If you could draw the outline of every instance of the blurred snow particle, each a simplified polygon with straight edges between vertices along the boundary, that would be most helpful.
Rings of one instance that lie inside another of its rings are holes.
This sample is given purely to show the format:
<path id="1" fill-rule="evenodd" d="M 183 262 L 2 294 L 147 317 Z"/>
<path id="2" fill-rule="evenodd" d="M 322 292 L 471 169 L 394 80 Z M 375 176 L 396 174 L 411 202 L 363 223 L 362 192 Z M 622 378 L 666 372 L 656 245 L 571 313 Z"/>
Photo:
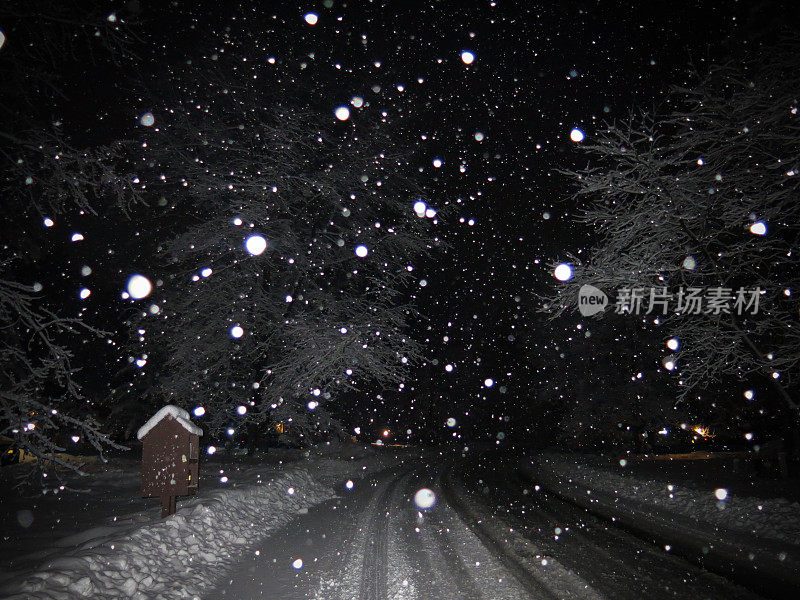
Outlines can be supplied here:
<path id="1" fill-rule="evenodd" d="M 299 559 L 295 559 L 292 563 L 292 567 L 297 570 L 298 570 L 302 569 L 303 565 L 303 563 L 302 559 L 298 558 Z"/>
<path id="2" fill-rule="evenodd" d="M 749 389 L 744 392 L 744 397 L 748 400 L 752 400 L 754 397 L 754 391 L 751 389 Z"/>
<path id="3" fill-rule="evenodd" d="M 567 281 L 572 278 L 573 273 L 572 269 L 569 264 L 562 263 L 557 266 L 554 271 L 554 276 L 560 281 Z"/>
<path id="4" fill-rule="evenodd" d="M 715 497 L 720 501 L 725 500 L 728 496 L 728 490 L 724 488 L 717 488 L 714 492 Z"/>
<path id="5" fill-rule="evenodd" d="M 50 218 L 49 217 L 45 217 L 43 221 L 44 226 L 50 228 L 48 227 L 52 227 L 54 225 L 54 221 Z"/>
<path id="6" fill-rule="evenodd" d="M 91 290 L 87 288 L 83 288 L 80 290 L 80 294 L 79 294 L 81 299 L 85 299 L 89 297 L 91 294 Z"/>
<path id="7" fill-rule="evenodd" d="M 436 168 L 440 168 L 442 166 L 443 162 L 440 158 L 436 158 L 431 162 L 433 162 L 433 166 Z"/>
<path id="8" fill-rule="evenodd" d="M 216 452 L 216 447 L 212 445 L 211 445 L 207 447 L 207 454 L 212 455 Z"/>
<path id="9" fill-rule="evenodd" d="M 696 260 L 693 256 L 689 255 L 684 260 L 682 264 L 683 268 L 687 270 L 694 270 L 697 265 Z"/>
<path id="10" fill-rule="evenodd" d="M 749 229 L 752 234 L 761 236 L 766 235 L 767 231 L 766 224 L 762 221 L 757 221 L 751 225 Z"/>
<path id="11" fill-rule="evenodd" d="M 675 351 L 679 348 L 680 344 L 679 340 L 676 338 L 670 338 L 667 342 L 666 344 L 669 349 Z"/>
<path id="12" fill-rule="evenodd" d="M 304 19 L 307 24 L 312 25 L 312 26 L 317 24 L 318 22 L 318 15 L 315 13 L 309 12 L 304 15 Z"/>
<path id="13" fill-rule="evenodd" d="M 84 276 L 88 276 L 92 273 L 92 269 L 88 265 L 84 265 L 81 269 L 81 275 Z"/>
<path id="14" fill-rule="evenodd" d="M 414 498 L 414 502 L 419 509 L 429 509 L 436 503 L 436 496 L 434 492 L 427 488 L 422 488 L 415 493 Z"/>
<path id="15" fill-rule="evenodd" d="M 473 63 L 475 58 L 474 54 L 469 51 L 465 50 L 461 52 L 461 60 L 465 63 L 463 64 L 469 65 Z"/>
<path id="16" fill-rule="evenodd" d="M 255 234 L 248 237 L 245 242 L 245 247 L 248 252 L 252 255 L 257 256 L 263 253 L 267 246 L 267 241 L 262 235 Z"/>
<path id="17" fill-rule="evenodd" d="M 584 137 L 584 133 L 578 128 L 573 128 L 570 133 L 570 138 L 572 141 L 577 143 L 583 141 Z"/>
<path id="18" fill-rule="evenodd" d="M 354 483 L 352 480 L 348 480 L 345 485 L 346 489 L 350 490 L 353 489 L 354 485 Z"/>
<path id="19" fill-rule="evenodd" d="M 363 258 L 367 256 L 368 255 L 368 251 L 367 247 L 363 245 L 360 245 L 355 248 L 355 253 L 358 257 Z"/>
<path id="20" fill-rule="evenodd" d="M 351 99 L 351 103 L 354 107 L 359 108 L 363 107 L 364 102 L 363 98 L 359 96 L 355 96 Z"/>
<path id="21" fill-rule="evenodd" d="M 31 526 L 34 520 L 32 511 L 26 509 L 21 510 L 17 511 L 17 520 L 20 526 L 27 528 Z"/>
<path id="22" fill-rule="evenodd" d="M 421 200 L 419 200 L 414 203 L 413 208 L 414 212 L 416 213 L 418 217 L 423 218 L 426 212 L 427 206 L 425 202 Z"/>
<path id="23" fill-rule="evenodd" d="M 82 241 L 85 239 L 83 235 L 81 233 L 77 232 L 71 236 L 71 241 L 73 242 Z"/>
<path id="24" fill-rule="evenodd" d="M 201 417 L 204 415 L 206 411 L 204 407 L 200 406 L 193 408 L 193 413 L 195 417 Z"/>
<path id="25" fill-rule="evenodd" d="M 485 135 L 484 137 L 484 133 L 477 131 L 474 135 L 474 139 L 479 142 L 484 140 Z"/>
<path id="26" fill-rule="evenodd" d="M 237 414 L 241 416 L 245 415 L 247 411 L 247 408 L 243 405 L 238 405 L 236 409 Z"/>
<path id="27" fill-rule="evenodd" d="M 243 335 L 244 331 L 242 327 L 237 325 L 230 328 L 230 335 L 234 338 L 241 338 Z"/>
<path id="28" fill-rule="evenodd" d="M 494 383 L 493 379 L 489 378 L 487 378 L 484 382 L 484 386 L 488 388 L 492 387 L 494 384 Z"/>
<path id="29" fill-rule="evenodd" d="M 452 417 L 451 417 L 447 419 L 446 423 L 448 427 L 452 428 L 456 426 L 456 419 Z"/>
<path id="30" fill-rule="evenodd" d="M 130 277 L 127 283 L 127 291 L 131 298 L 136 299 L 141 299 L 147 297 L 152 291 L 152 284 L 149 279 L 142 275 L 138 274 L 135 274 Z"/>
<path id="31" fill-rule="evenodd" d="M 335 109 L 335 115 L 337 119 L 341 121 L 345 121 L 349 119 L 350 115 L 350 111 L 348 107 L 343 105 L 339 106 Z"/>
<path id="32" fill-rule="evenodd" d="M 151 112 L 147 112 L 140 116 L 139 120 L 141 125 L 147 127 L 151 127 L 154 123 L 154 116 Z"/>

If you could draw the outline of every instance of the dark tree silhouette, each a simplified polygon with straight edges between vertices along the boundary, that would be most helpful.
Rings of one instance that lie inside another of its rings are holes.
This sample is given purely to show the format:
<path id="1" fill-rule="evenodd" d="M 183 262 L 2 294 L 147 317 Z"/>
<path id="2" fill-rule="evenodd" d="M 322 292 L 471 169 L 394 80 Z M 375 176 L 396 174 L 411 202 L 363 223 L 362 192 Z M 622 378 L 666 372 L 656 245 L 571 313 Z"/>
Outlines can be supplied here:
<path id="1" fill-rule="evenodd" d="M 608 292 L 625 288 L 662 289 L 677 294 L 680 288 L 721 289 L 721 307 L 706 303 L 700 314 L 676 313 L 678 296 L 665 316 L 658 307 L 648 318 L 659 318 L 665 339 L 675 337 L 681 345 L 672 359 L 683 399 L 696 400 L 701 391 L 731 377 L 742 380 L 760 376 L 784 410 L 797 417 L 796 381 L 800 352 L 797 293 L 800 276 L 797 259 L 800 230 L 800 161 L 800 111 L 795 63 L 799 44 L 792 42 L 764 49 L 735 63 L 714 66 L 692 86 L 675 89 L 668 100 L 666 113 L 641 112 L 596 134 L 583 148 L 592 161 L 587 169 L 571 173 L 579 184 L 577 198 L 583 208 L 581 220 L 596 232 L 597 241 L 586 260 L 571 256 L 575 277 L 557 287 L 545 301 L 545 309 L 555 316 L 577 306 L 578 289 L 588 282 Z M 740 290 L 758 290 L 758 310 L 735 304 Z"/>

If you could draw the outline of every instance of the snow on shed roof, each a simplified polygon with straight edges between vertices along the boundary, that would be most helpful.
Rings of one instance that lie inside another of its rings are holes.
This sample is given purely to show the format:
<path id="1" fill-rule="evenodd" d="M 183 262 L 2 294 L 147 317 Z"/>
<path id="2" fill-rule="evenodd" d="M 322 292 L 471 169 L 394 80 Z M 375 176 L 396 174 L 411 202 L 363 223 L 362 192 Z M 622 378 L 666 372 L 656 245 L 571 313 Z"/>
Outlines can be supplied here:
<path id="1" fill-rule="evenodd" d="M 162 408 L 141 427 L 137 432 L 137 439 L 141 439 L 148 434 L 151 429 L 167 416 L 171 416 L 185 429 L 191 433 L 201 436 L 204 435 L 202 429 L 193 424 L 190 420 L 189 412 L 173 405 L 167 405 Z"/>

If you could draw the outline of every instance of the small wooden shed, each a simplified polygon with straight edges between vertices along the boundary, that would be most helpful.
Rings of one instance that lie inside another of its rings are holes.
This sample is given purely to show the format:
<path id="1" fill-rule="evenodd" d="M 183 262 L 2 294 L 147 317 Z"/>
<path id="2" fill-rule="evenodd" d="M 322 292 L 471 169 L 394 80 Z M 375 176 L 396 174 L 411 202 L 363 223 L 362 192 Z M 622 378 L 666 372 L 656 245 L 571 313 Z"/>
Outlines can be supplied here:
<path id="1" fill-rule="evenodd" d="M 202 430 L 191 422 L 187 411 L 171 404 L 162 408 L 138 430 L 137 437 L 143 443 L 142 458 L 142 497 L 159 497 L 162 501 L 162 518 L 175 513 L 177 495 L 191 495 L 197 492 L 198 482 L 199 437 L 203 434 Z"/>

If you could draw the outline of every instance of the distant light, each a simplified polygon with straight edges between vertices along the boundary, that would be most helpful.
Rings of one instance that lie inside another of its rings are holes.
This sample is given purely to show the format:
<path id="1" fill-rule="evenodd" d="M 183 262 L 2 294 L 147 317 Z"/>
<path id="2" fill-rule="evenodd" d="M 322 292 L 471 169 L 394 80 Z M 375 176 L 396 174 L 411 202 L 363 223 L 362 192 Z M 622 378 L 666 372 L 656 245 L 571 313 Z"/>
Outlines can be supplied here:
<path id="1" fill-rule="evenodd" d="M 43 221 L 44 226 L 49 228 L 50 227 L 54 226 L 54 222 L 51 218 L 47 217 L 45 217 Z"/>
<path id="2" fill-rule="evenodd" d="M 318 22 L 318 15 L 315 13 L 310 12 L 306 14 L 305 13 L 304 18 L 305 22 L 312 26 L 317 24 Z"/>
<path id="3" fill-rule="evenodd" d="M 79 294 L 81 299 L 85 299 L 89 297 L 91 293 L 91 290 L 87 288 L 83 288 L 80 290 L 80 294 Z"/>
<path id="4" fill-rule="evenodd" d="M 217 450 L 215 446 L 211 445 L 207 447 L 207 452 L 209 455 L 213 455 L 216 451 Z"/>
<path id="5" fill-rule="evenodd" d="M 354 107 L 359 108 L 363 106 L 364 102 L 363 98 L 359 96 L 355 96 L 351 99 L 351 103 Z"/>
<path id="6" fill-rule="evenodd" d="M 487 378 L 486 380 L 485 378 L 484 385 L 485 387 L 490 388 L 494 385 L 494 383 L 493 379 L 489 378 Z"/>
<path id="7" fill-rule="evenodd" d="M 475 56 L 472 52 L 465 50 L 461 52 L 461 59 L 464 63 L 465 64 L 469 65 L 473 63 L 475 58 Z"/>
<path id="8" fill-rule="evenodd" d="M 447 419 L 446 424 L 448 427 L 452 428 L 456 426 L 456 419 L 452 417 L 451 417 Z"/>
<path id="9" fill-rule="evenodd" d="M 128 279 L 127 286 L 127 291 L 131 298 L 136 299 L 141 299 L 146 297 L 151 293 L 153 288 L 152 284 L 148 278 L 139 274 L 135 274 Z"/>
<path id="10" fill-rule="evenodd" d="M 752 400 L 754 397 L 754 390 L 750 389 L 749 389 L 744 392 L 744 397 L 748 400 Z"/>
<path id="11" fill-rule="evenodd" d="M 230 335 L 234 338 L 241 338 L 243 335 L 244 331 L 242 327 L 238 325 L 236 325 L 230 328 Z"/>
<path id="12" fill-rule="evenodd" d="M 368 255 L 368 251 L 367 247 L 363 245 L 360 245 L 355 248 L 355 254 L 359 257 L 363 258 L 367 256 Z"/>
<path id="13" fill-rule="evenodd" d="M 335 109 L 335 115 L 337 119 L 341 121 L 345 121 L 349 119 L 350 115 L 350 109 L 346 106 L 341 105 Z"/>
<path id="14" fill-rule="evenodd" d="M 81 233 L 77 232 L 71 236 L 71 241 L 73 242 L 82 241 L 85 239 L 83 235 Z"/>
<path id="15" fill-rule="evenodd" d="M 583 141 L 584 137 L 584 133 L 578 128 L 573 128 L 570 133 L 570 138 L 572 141 L 577 143 Z"/>
<path id="16" fill-rule="evenodd" d="M 666 344 L 669 349 L 675 351 L 679 348 L 680 344 L 678 338 L 670 338 L 667 342 Z"/>
<path id="17" fill-rule="evenodd" d="M 684 260 L 682 264 L 683 268 L 687 270 L 693 270 L 695 269 L 697 264 L 695 259 L 693 256 L 689 255 Z"/>
<path id="18" fill-rule="evenodd" d="M 195 417 L 202 417 L 206 412 L 205 408 L 201 406 L 199 406 L 194 408 L 193 413 Z"/>
<path id="19" fill-rule="evenodd" d="M 720 501 L 725 500 L 728 496 L 728 490 L 724 488 L 717 488 L 714 492 L 715 497 Z"/>
<path id="20" fill-rule="evenodd" d="M 262 235 L 255 234 L 248 237 L 245 241 L 245 247 L 248 252 L 252 255 L 257 256 L 263 253 L 267 247 L 267 243 L 266 239 Z"/>
<path id="21" fill-rule="evenodd" d="M 436 496 L 434 492 L 427 488 L 422 488 L 415 493 L 414 498 L 414 502 L 418 508 L 425 510 L 433 507 L 436 501 Z"/>
<path id="22" fill-rule="evenodd" d="M 560 281 L 567 281 L 572 278 L 573 272 L 571 266 L 567 264 L 563 263 L 557 266 L 554 271 L 554 276 Z"/>
<path id="23" fill-rule="evenodd" d="M 751 225 L 749 229 L 752 234 L 761 236 L 766 235 L 767 231 L 766 224 L 762 221 L 757 221 Z"/>
<path id="24" fill-rule="evenodd" d="M 295 559 L 292 563 L 292 567 L 297 570 L 298 570 L 302 569 L 303 565 L 303 563 L 302 559 L 298 558 L 299 559 Z"/>
<path id="25" fill-rule="evenodd" d="M 238 405 L 236 409 L 237 414 L 241 416 L 245 415 L 247 411 L 247 408 L 243 405 Z"/>
<path id="26" fill-rule="evenodd" d="M 146 127 L 151 127 L 154 123 L 154 116 L 152 112 L 147 112 L 140 116 L 140 124 Z"/>

